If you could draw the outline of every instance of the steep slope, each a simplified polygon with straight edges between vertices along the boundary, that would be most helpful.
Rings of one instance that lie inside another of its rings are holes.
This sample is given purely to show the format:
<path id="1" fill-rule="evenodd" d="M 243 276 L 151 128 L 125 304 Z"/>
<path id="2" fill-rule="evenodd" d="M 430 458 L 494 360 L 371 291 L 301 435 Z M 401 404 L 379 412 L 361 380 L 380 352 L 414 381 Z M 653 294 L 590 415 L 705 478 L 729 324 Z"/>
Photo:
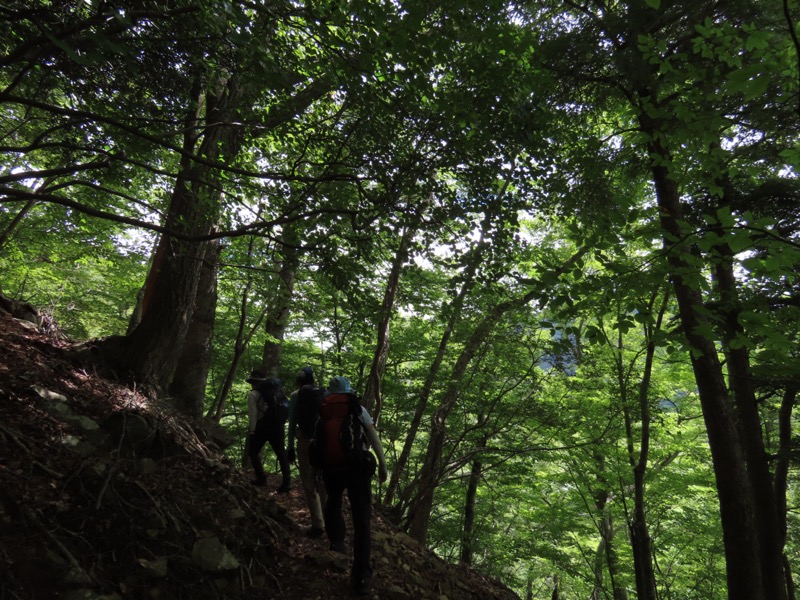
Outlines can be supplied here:
<path id="1" fill-rule="evenodd" d="M 0 297 L 0 447 L 0 599 L 181 599 L 348 598 L 347 559 L 328 551 L 324 539 L 310 541 L 301 534 L 308 520 L 297 485 L 288 496 L 274 496 L 276 476 L 265 489 L 248 485 L 249 477 L 217 451 L 209 425 L 190 423 L 134 389 L 83 365 L 73 347 L 51 327 L 48 334 L 28 321 L 11 317 L 12 304 Z M 503 586 L 464 568 L 447 564 L 383 522 L 378 513 L 373 520 L 375 587 L 371 598 L 456 600 L 512 599 L 518 597 Z M 17 316 L 32 318 L 29 310 Z"/>

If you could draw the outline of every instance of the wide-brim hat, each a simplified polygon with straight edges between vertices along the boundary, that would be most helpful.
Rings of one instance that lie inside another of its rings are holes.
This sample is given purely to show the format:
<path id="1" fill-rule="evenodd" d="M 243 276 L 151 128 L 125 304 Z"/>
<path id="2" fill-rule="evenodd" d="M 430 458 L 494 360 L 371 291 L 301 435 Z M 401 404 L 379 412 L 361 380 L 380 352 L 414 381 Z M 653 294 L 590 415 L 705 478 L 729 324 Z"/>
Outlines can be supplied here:
<path id="1" fill-rule="evenodd" d="M 263 382 L 267 380 L 267 376 L 265 372 L 257 369 L 252 371 L 250 375 L 245 381 L 249 383 L 254 383 Z"/>
<path id="2" fill-rule="evenodd" d="M 336 376 L 331 379 L 329 383 L 326 395 L 341 394 L 355 394 L 355 393 L 347 377 L 341 376 Z"/>

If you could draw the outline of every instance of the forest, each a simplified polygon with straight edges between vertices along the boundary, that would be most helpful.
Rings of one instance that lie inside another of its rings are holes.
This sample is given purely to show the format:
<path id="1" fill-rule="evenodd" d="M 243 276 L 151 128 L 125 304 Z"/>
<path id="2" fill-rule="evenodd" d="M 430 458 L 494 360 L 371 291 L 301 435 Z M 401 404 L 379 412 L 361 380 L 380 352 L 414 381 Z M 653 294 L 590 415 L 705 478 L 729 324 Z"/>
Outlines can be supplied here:
<path id="1" fill-rule="evenodd" d="M 800 380 L 800 30 L 799 0 L 338 0 L 33 0 L 12 0 L 0 6 L 0 291 L 37 308 L 73 342 L 91 343 L 97 362 L 188 417 L 216 420 L 237 440 L 226 452 L 240 459 L 247 421 L 245 377 L 255 367 L 280 377 L 290 392 L 298 369 L 310 365 L 322 382 L 347 375 L 377 423 L 391 473 L 386 484 L 375 483 L 374 500 L 395 526 L 450 561 L 473 566 L 529 598 L 794 600 L 800 568 L 800 442 L 794 408 Z"/>

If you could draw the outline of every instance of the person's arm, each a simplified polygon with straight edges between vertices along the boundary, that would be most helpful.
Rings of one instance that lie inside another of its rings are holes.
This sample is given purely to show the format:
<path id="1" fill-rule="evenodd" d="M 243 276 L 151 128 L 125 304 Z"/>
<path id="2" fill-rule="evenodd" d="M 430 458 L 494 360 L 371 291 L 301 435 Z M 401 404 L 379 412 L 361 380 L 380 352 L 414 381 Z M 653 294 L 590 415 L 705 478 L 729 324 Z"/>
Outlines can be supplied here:
<path id="1" fill-rule="evenodd" d="M 381 482 L 385 482 L 388 476 L 388 470 L 387 470 L 385 458 L 381 442 L 374 424 L 370 424 L 365 428 L 366 432 L 366 436 L 379 461 L 379 477 Z"/>
<path id="2" fill-rule="evenodd" d="M 296 390 L 290 394 L 288 406 L 288 418 L 287 451 L 287 457 L 290 462 L 294 462 L 296 457 L 295 454 L 295 440 L 296 418 L 296 412 L 299 394 L 299 390 Z"/>

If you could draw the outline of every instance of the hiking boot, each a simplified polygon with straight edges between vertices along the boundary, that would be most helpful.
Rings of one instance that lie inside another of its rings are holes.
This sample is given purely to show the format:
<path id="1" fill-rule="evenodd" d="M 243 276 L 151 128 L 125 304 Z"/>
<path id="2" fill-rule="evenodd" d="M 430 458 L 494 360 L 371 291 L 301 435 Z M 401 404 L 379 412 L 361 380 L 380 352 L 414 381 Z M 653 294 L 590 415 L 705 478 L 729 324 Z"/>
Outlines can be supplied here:
<path id="1" fill-rule="evenodd" d="M 289 483 L 284 483 L 277 489 L 277 493 L 287 493 L 290 491 L 291 487 Z"/>
<path id="2" fill-rule="evenodd" d="M 355 580 L 354 579 L 353 586 L 353 590 L 356 595 L 363 596 L 369 594 L 372 588 L 372 579 L 371 575 L 368 575 Z"/>
<path id="3" fill-rule="evenodd" d="M 267 481 L 266 478 L 262 479 L 258 478 L 251 481 L 250 482 L 251 485 L 262 487 L 265 486 Z"/>
<path id="4" fill-rule="evenodd" d="M 305 535 L 310 538 L 315 539 L 320 537 L 324 534 L 325 530 L 322 528 L 314 527 L 312 526 L 305 531 Z"/>

